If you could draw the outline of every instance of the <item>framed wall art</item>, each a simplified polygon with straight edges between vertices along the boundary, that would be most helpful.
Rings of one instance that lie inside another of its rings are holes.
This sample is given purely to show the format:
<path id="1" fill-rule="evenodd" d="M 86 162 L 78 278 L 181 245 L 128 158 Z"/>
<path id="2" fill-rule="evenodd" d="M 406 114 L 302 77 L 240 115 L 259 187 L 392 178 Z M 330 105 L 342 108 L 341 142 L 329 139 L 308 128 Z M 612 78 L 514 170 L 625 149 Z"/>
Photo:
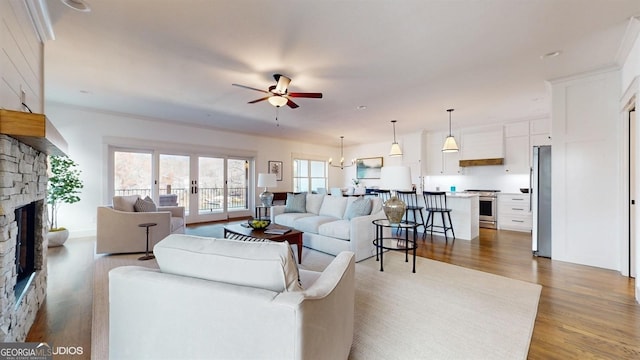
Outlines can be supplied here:
<path id="1" fill-rule="evenodd" d="M 283 166 L 283 162 L 281 161 L 268 161 L 268 173 L 276 175 L 277 181 L 282 181 L 283 179 L 282 170 Z"/>
<path id="2" fill-rule="evenodd" d="M 380 179 L 381 169 L 383 165 L 383 157 L 374 157 L 372 158 L 367 158 L 357 159 L 356 164 L 356 175 L 358 179 Z"/>

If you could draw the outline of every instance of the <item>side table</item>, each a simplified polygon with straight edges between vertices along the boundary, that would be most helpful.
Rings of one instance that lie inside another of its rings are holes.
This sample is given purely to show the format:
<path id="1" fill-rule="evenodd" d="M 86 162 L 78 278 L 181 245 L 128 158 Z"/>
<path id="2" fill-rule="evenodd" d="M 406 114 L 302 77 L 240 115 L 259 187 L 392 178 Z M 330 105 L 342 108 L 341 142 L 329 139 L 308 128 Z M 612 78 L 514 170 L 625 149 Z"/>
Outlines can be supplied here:
<path id="1" fill-rule="evenodd" d="M 415 273 L 417 241 L 417 227 L 422 225 L 414 222 L 396 223 L 392 223 L 386 219 L 379 219 L 371 221 L 376 227 L 376 239 L 372 240 L 376 248 L 376 261 L 380 261 L 380 271 L 383 271 L 383 256 L 384 250 L 405 250 L 405 262 L 408 262 L 408 254 L 409 250 L 413 250 L 413 268 L 412 272 Z M 404 230 L 405 236 L 403 240 L 401 237 L 384 237 L 384 228 L 391 228 L 391 233 L 394 233 L 393 228 L 401 232 Z M 409 239 L 409 230 L 412 230 L 413 236 L 412 240 Z"/>
<path id="2" fill-rule="evenodd" d="M 146 229 L 146 248 L 145 255 L 137 259 L 139 260 L 148 260 L 156 258 L 153 254 L 149 255 L 149 228 L 157 225 L 157 223 L 143 223 L 138 225 L 140 227 L 145 227 Z"/>

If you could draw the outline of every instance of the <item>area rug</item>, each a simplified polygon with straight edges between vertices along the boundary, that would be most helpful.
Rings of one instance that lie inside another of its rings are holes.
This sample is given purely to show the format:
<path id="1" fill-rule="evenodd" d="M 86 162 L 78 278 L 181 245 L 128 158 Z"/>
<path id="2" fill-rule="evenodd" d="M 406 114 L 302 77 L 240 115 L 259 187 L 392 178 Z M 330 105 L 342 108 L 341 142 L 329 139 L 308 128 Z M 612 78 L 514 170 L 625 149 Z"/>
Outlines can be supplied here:
<path id="1" fill-rule="evenodd" d="M 411 263 L 404 262 L 404 253 L 387 253 L 384 260 L 384 272 L 379 272 L 379 262 L 372 258 L 356 264 L 356 295 L 354 340 L 349 359 L 526 359 L 533 330 L 541 288 L 537 285 L 422 258 L 416 260 L 416 274 L 411 272 Z M 92 330 L 92 359 L 108 359 L 108 271 L 115 267 L 127 265 L 139 265 L 157 267 L 155 261 L 137 261 L 138 254 L 137 255 L 106 256 L 96 259 L 94 274 L 94 300 Z M 304 248 L 301 267 L 313 270 L 321 270 L 332 260 L 332 256 Z"/>

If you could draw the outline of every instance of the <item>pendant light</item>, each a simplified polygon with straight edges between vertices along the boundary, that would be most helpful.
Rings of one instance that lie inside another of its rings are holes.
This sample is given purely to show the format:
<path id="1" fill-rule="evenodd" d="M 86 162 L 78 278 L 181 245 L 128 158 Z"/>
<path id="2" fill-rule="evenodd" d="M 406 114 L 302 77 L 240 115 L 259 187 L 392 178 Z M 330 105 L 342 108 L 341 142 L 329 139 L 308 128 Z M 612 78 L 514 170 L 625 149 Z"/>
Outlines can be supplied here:
<path id="1" fill-rule="evenodd" d="M 401 149 L 399 145 L 396 140 L 395 128 L 395 124 L 398 120 L 390 120 L 393 125 L 393 142 L 390 151 L 389 156 L 400 156 L 403 154 Z"/>
<path id="2" fill-rule="evenodd" d="M 448 109 L 445 111 L 449 112 L 449 134 L 447 138 L 445 140 L 442 150 L 442 152 L 458 152 L 459 148 L 452 134 L 451 129 L 451 112 L 455 111 L 453 109 Z"/>
<path id="3" fill-rule="evenodd" d="M 345 167 L 349 167 L 354 165 L 355 163 L 355 159 L 350 161 L 349 165 L 344 163 L 343 146 L 343 142 L 344 136 L 340 136 L 341 142 L 340 146 L 341 152 L 340 164 L 332 164 L 332 158 L 330 158 L 328 162 L 330 166 L 335 167 L 339 167 L 340 169 L 344 169 Z"/>

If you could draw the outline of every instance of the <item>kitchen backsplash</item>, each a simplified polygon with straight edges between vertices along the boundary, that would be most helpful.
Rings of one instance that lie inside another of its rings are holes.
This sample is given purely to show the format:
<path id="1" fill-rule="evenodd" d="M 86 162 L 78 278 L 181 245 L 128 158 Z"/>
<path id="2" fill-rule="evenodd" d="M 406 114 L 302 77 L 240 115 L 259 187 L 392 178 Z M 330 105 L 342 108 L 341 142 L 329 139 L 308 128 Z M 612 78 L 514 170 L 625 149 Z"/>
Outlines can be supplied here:
<path id="1" fill-rule="evenodd" d="M 449 191 L 451 186 L 455 186 L 457 191 L 463 191 L 466 189 L 483 189 L 500 190 L 506 193 L 519 193 L 521 188 L 529 188 L 530 178 L 529 174 L 506 174 L 502 166 L 488 166 L 486 167 L 478 167 L 471 169 L 467 169 L 463 175 L 449 175 L 427 176 L 424 179 L 424 190 L 431 191 L 436 191 L 438 187 L 442 191 Z"/>

